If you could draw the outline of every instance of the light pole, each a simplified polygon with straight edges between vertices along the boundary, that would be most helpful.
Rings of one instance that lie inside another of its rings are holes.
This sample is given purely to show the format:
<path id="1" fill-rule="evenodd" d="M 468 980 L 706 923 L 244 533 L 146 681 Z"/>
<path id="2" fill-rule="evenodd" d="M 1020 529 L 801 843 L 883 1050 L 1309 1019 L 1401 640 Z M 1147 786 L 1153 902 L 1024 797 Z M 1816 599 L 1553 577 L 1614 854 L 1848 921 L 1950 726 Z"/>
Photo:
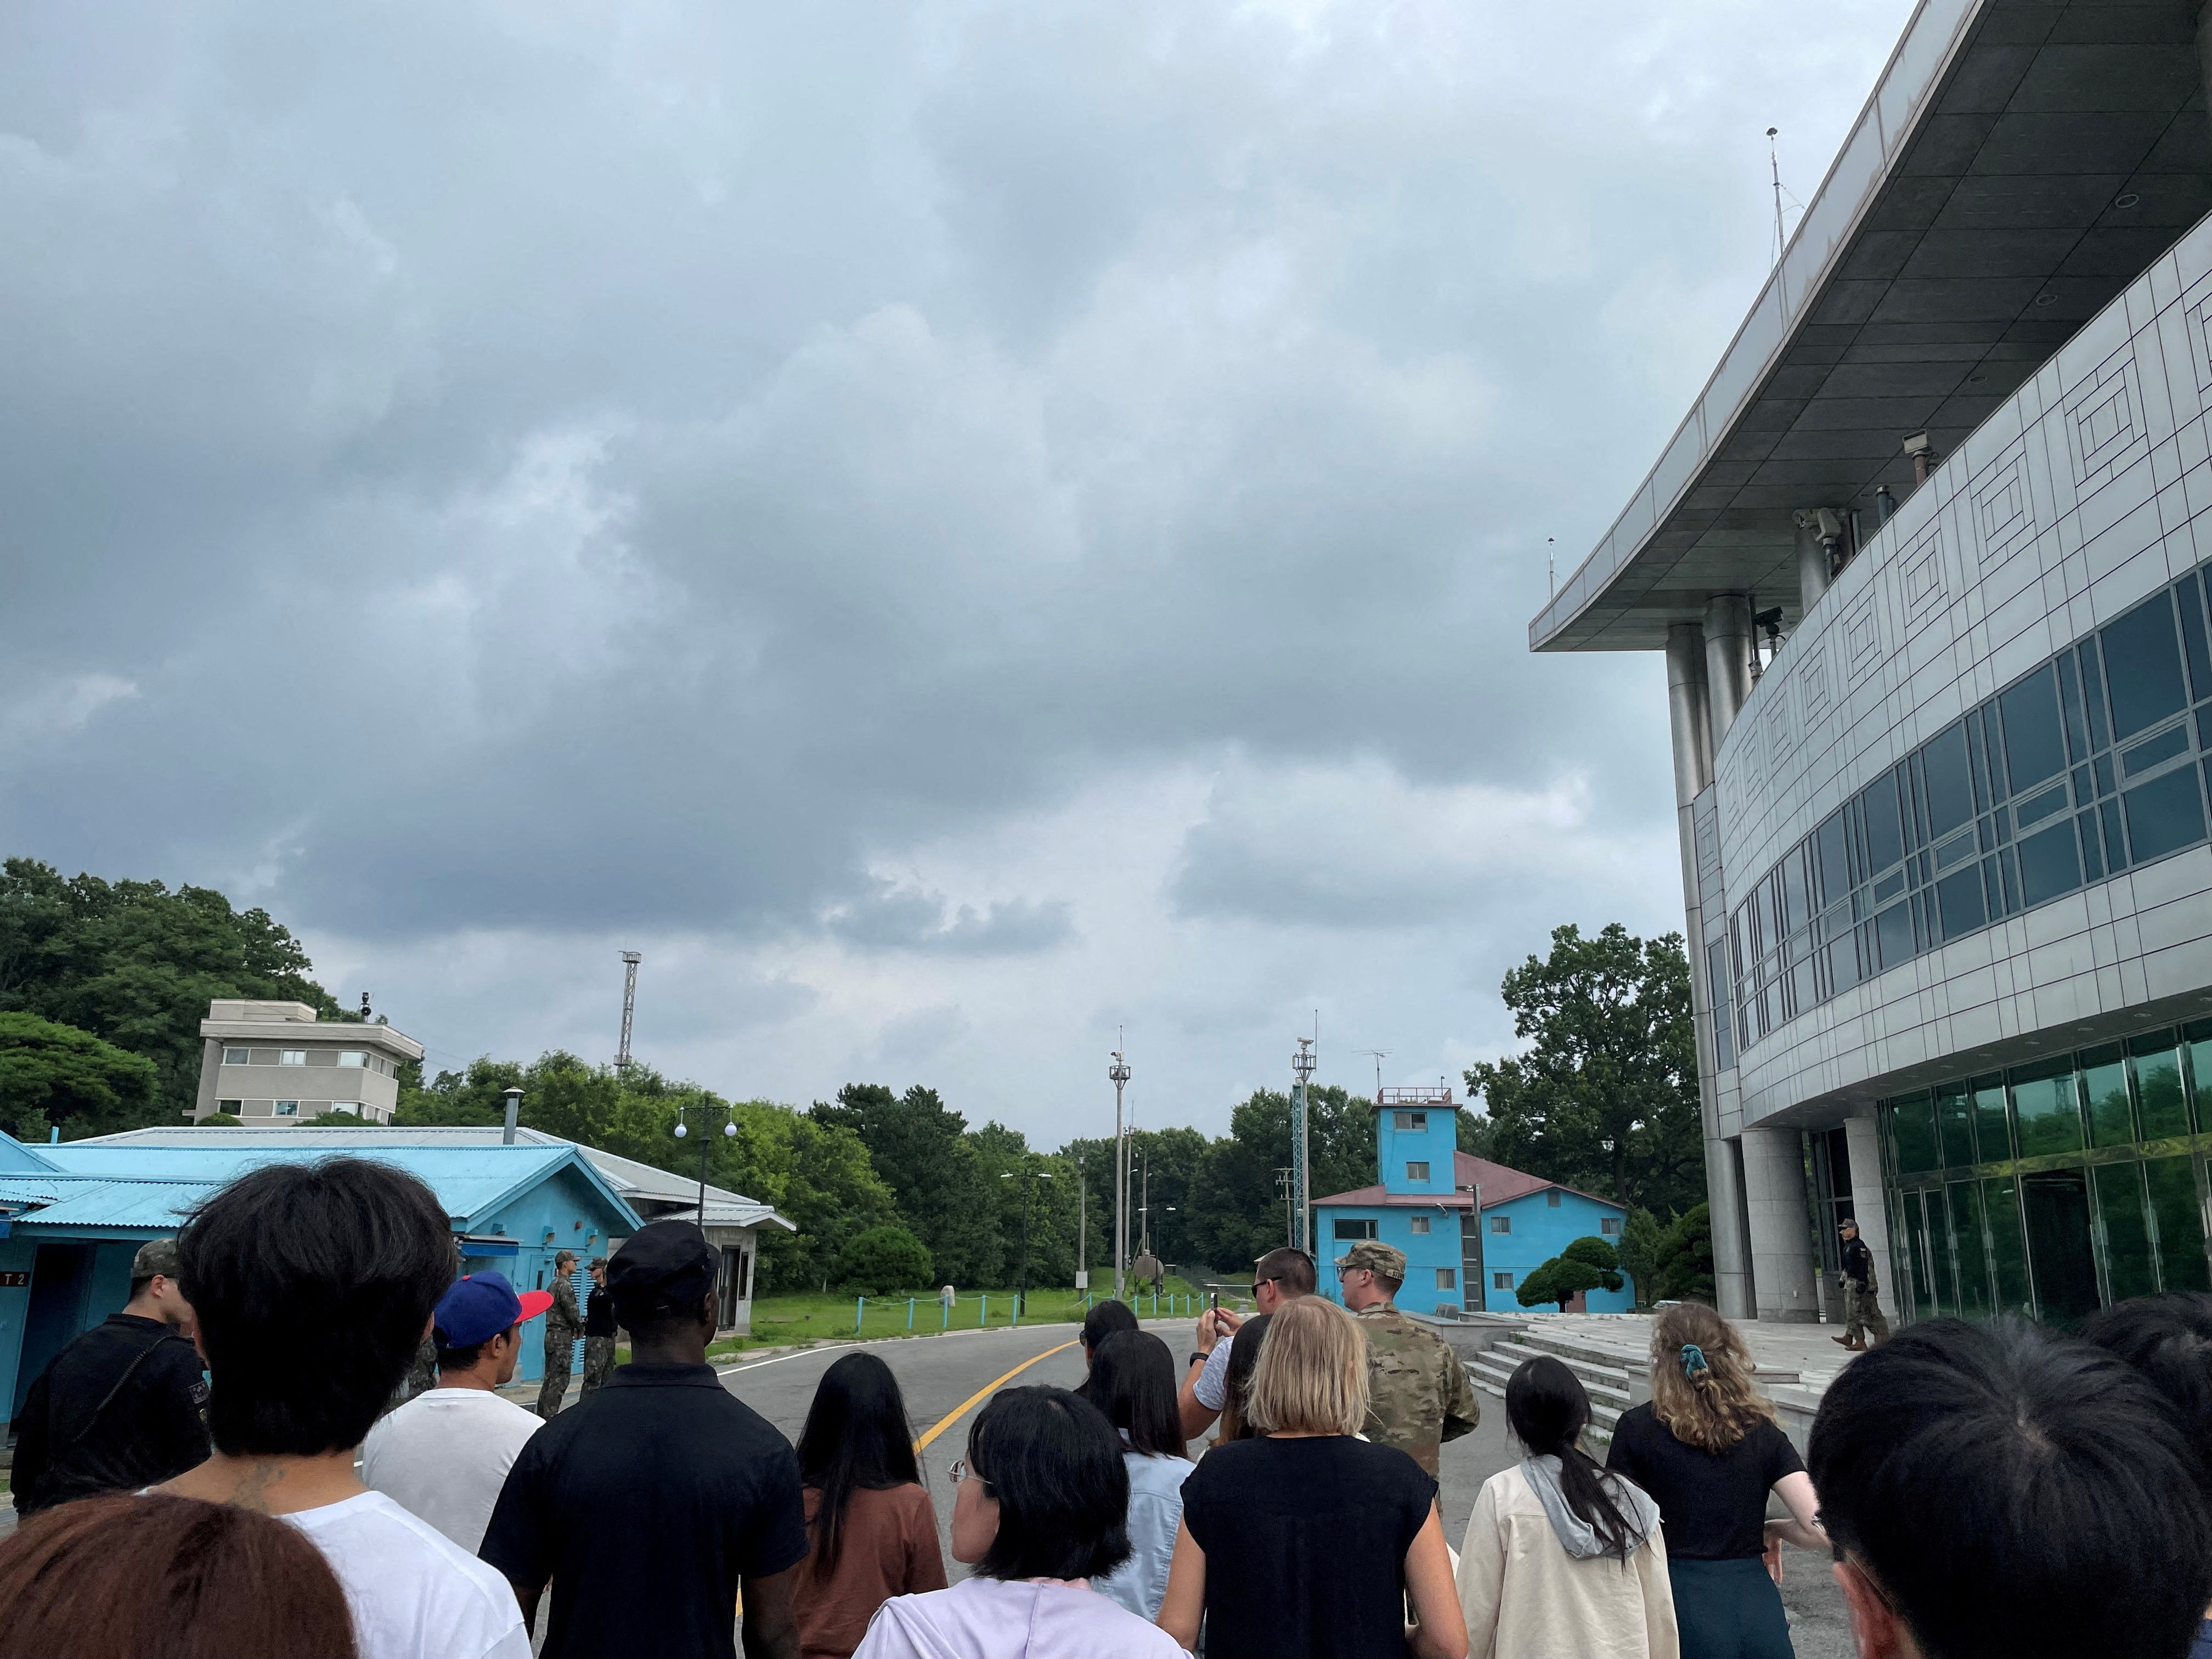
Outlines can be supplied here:
<path id="1" fill-rule="evenodd" d="M 1123 1127 L 1123 1091 L 1132 1073 L 1122 1050 L 1111 1051 L 1109 1076 L 1115 1089 L 1116 1108 L 1116 1130 L 1115 1155 L 1115 1285 L 1116 1299 L 1125 1299 L 1125 1274 L 1127 1259 L 1126 1141 Z"/>
<path id="2" fill-rule="evenodd" d="M 1053 1179 L 1049 1172 L 1024 1168 L 1021 1172 L 1023 1200 L 1021 1258 L 1016 1317 L 1026 1313 L 1027 1269 L 1029 1263 L 1029 1245 L 1030 1196 L 1033 1179 Z M 1016 1177 L 1012 1172 L 1001 1172 L 1000 1179 L 1012 1180 Z"/>
<path id="3" fill-rule="evenodd" d="M 1293 1249 L 1302 1244 L 1310 1255 L 1314 1253 L 1310 1218 L 1308 1082 L 1316 1065 L 1313 1039 L 1300 1037 L 1291 1061 L 1295 1077 L 1292 1092 L 1292 1182 L 1296 1205 L 1292 1241 Z"/>
<path id="4" fill-rule="evenodd" d="M 1088 1291 L 1087 1262 L 1087 1182 L 1083 1158 L 1079 1154 L 1077 1159 L 1079 1180 L 1079 1259 L 1077 1273 L 1077 1289 Z"/>
<path id="5" fill-rule="evenodd" d="M 700 1164 L 698 1188 L 698 1223 L 703 1232 L 705 1219 L 704 1198 L 706 1188 L 710 1141 L 702 1131 L 699 1142 Z M 675 1138 L 680 1140 L 687 1138 L 689 1132 L 684 1115 L 689 1103 L 678 1106 L 678 1120 L 673 1133 Z M 722 1132 L 726 1139 L 734 1139 L 738 1132 L 732 1116 L 726 1123 Z"/>

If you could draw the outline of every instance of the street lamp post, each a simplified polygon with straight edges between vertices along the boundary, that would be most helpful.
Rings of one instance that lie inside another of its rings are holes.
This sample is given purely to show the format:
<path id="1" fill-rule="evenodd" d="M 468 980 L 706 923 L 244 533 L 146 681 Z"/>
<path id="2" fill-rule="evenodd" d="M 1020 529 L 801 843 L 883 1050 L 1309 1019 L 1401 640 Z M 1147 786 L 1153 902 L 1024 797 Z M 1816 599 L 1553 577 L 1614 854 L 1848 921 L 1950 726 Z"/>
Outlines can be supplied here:
<path id="1" fill-rule="evenodd" d="M 1291 1060 L 1295 1079 L 1292 1092 L 1292 1184 L 1296 1206 L 1292 1242 L 1294 1249 L 1302 1244 L 1310 1255 L 1314 1253 L 1310 1212 L 1308 1082 L 1316 1065 L 1312 1038 L 1297 1038 L 1297 1048 Z"/>
<path id="2" fill-rule="evenodd" d="M 1077 1272 L 1077 1289 L 1088 1291 L 1087 1256 L 1087 1181 L 1084 1159 L 1079 1153 L 1077 1158 L 1079 1182 L 1079 1258 Z"/>
<path id="3" fill-rule="evenodd" d="M 1022 1182 L 1022 1242 L 1016 1317 L 1026 1314 L 1027 1273 L 1029 1261 L 1030 1196 L 1034 1179 L 1053 1179 L 1050 1172 L 1025 1168 L 1020 1173 Z M 1001 1172 L 1000 1179 L 1012 1180 L 1016 1177 L 1012 1172 Z"/>
<path id="4" fill-rule="evenodd" d="M 1121 1050 L 1111 1051 L 1109 1076 L 1115 1089 L 1116 1108 L 1116 1131 L 1115 1152 L 1115 1284 L 1116 1299 L 1125 1299 L 1125 1276 L 1127 1259 L 1126 1141 L 1123 1123 L 1123 1091 L 1132 1073 Z"/>
<path id="5" fill-rule="evenodd" d="M 703 1232 L 705 1219 L 705 1197 L 710 1141 L 702 1131 L 699 1142 L 700 1158 L 697 1206 L 698 1223 Z M 678 1106 L 678 1121 L 674 1129 L 674 1138 L 680 1140 L 688 1137 L 689 1132 L 684 1115 L 688 1108 L 687 1103 Z M 734 1139 L 738 1132 L 732 1116 L 725 1125 L 722 1132 L 726 1139 Z M 705 1115 L 702 1103 L 702 1119 Z"/>

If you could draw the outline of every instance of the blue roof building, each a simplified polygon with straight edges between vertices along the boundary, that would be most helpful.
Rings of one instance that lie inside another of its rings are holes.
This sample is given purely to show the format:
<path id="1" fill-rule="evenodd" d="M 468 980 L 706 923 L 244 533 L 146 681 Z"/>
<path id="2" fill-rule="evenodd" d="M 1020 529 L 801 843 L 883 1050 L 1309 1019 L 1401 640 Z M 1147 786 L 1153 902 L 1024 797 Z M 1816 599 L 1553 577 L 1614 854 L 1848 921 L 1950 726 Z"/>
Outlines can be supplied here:
<path id="1" fill-rule="evenodd" d="M 1449 1088 L 1382 1090 L 1377 1103 L 1378 1183 L 1313 1200 L 1315 1233 L 1322 1294 L 1340 1298 L 1334 1267 L 1359 1239 L 1375 1239 L 1395 1247 L 1407 1255 L 1407 1276 L 1395 1302 L 1407 1312 L 1449 1317 L 1479 1310 L 1524 1314 L 1516 1292 L 1527 1276 L 1577 1238 L 1596 1236 L 1618 1247 L 1626 1224 L 1623 1206 L 1457 1151 L 1457 1107 Z M 1635 1288 L 1625 1273 L 1621 1291 L 1591 1291 L 1569 1305 L 1576 1311 L 1629 1311 L 1634 1305 Z"/>
<path id="2" fill-rule="evenodd" d="M 470 1145 L 409 1145 L 410 1131 L 387 1129 L 373 1146 L 345 1146 L 336 1130 L 295 1135 L 213 1130 L 192 1145 L 169 1145 L 122 1137 L 31 1147 L 0 1133 L 0 1399 L 11 1421 L 33 1382 L 63 1345 L 126 1303 L 132 1256 L 143 1242 L 173 1234 L 191 1206 L 242 1174 L 272 1162 L 310 1162 L 340 1153 L 378 1158 L 417 1176 L 436 1194 L 450 1218 L 464 1273 L 497 1267 L 522 1288 L 544 1288 L 558 1250 L 568 1248 L 582 1259 L 604 1253 L 642 1225 L 644 1219 L 580 1147 L 567 1142 Z M 542 1343 L 526 1342 L 521 1376 L 542 1372 Z"/>

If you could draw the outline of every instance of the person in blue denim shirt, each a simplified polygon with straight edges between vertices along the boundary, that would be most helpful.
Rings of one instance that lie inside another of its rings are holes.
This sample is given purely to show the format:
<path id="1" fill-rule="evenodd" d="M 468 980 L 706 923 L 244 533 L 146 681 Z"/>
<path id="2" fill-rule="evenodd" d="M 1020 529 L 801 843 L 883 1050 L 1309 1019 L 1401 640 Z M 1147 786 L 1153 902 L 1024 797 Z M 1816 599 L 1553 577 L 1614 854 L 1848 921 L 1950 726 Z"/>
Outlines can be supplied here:
<path id="1" fill-rule="evenodd" d="M 1118 1568 L 1093 1582 L 1093 1588 L 1143 1619 L 1155 1620 L 1159 1610 L 1182 1511 L 1182 1485 L 1194 1466 L 1188 1458 L 1176 1404 L 1176 1381 L 1170 1352 L 1157 1335 L 1129 1329 L 1108 1335 L 1092 1352 L 1091 1376 L 1081 1391 L 1121 1433 L 1130 1488 L 1127 1523 L 1132 1553 Z"/>

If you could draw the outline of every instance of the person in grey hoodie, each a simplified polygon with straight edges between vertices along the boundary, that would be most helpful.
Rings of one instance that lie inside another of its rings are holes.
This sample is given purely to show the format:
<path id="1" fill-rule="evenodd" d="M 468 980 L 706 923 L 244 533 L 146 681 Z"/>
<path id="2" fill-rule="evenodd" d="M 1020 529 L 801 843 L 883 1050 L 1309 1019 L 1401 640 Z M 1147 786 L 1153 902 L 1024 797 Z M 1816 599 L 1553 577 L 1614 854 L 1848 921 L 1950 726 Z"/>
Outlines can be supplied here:
<path id="1" fill-rule="evenodd" d="M 1579 1443 L 1591 1416 L 1589 1398 L 1578 1377 L 1557 1358 L 1541 1355 L 1521 1364 L 1508 1382 L 1505 1402 L 1509 1425 L 1526 1454 L 1522 1462 L 1489 1479 L 1478 1497 L 1462 1547 L 1457 1584 L 1468 1633 L 1469 1659 L 1678 1659 L 1680 1646 L 1657 1504 L 1632 1481 L 1597 1466 Z"/>

